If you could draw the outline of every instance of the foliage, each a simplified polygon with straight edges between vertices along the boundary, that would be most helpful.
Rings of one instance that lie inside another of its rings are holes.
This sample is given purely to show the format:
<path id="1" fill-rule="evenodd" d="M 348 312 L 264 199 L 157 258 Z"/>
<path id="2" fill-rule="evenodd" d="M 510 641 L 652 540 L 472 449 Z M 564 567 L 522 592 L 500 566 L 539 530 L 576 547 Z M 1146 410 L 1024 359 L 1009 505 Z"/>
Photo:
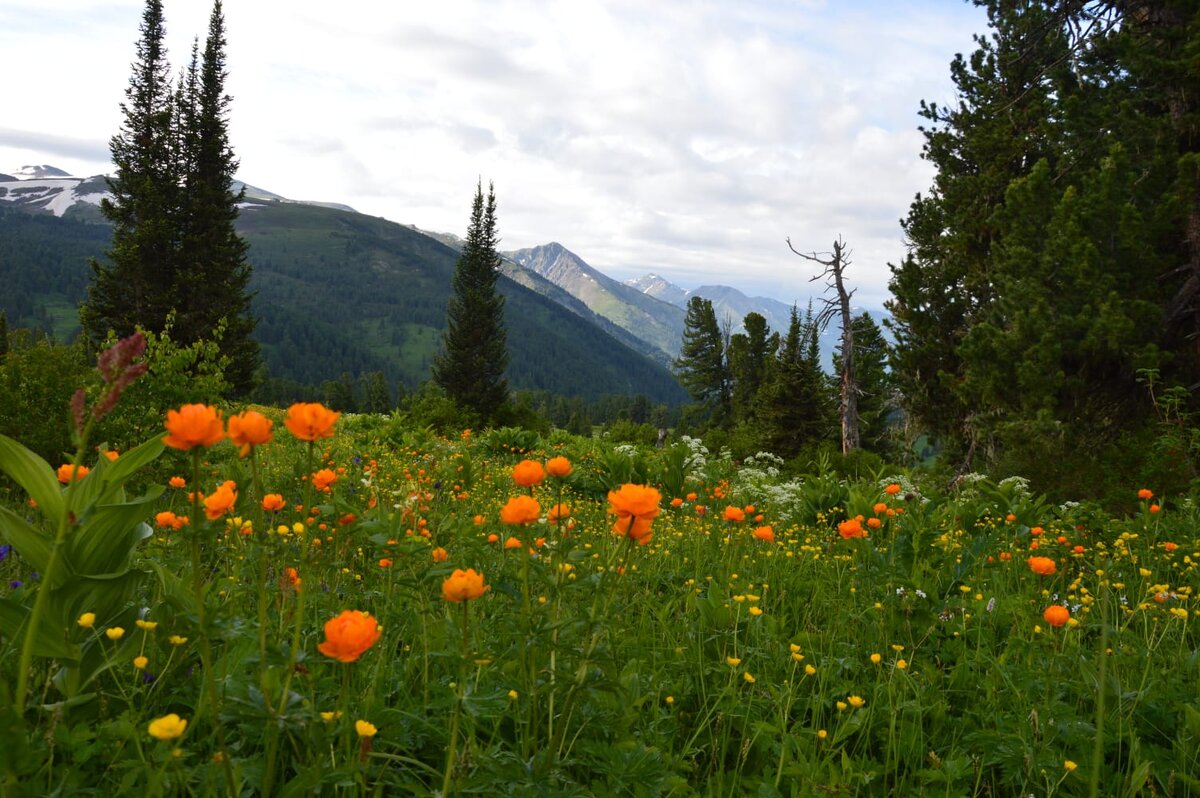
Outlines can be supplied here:
<path id="1" fill-rule="evenodd" d="M 730 421 L 731 407 L 729 363 L 726 354 L 724 341 L 711 300 L 698 296 L 689 298 L 680 355 L 675 362 L 675 369 L 680 381 L 699 404 L 708 424 L 718 427 L 724 426 Z"/>
<path id="2" fill-rule="evenodd" d="M 23 440 L 27 447 L 44 459 L 60 462 L 73 447 L 69 433 L 68 406 L 72 395 L 88 370 L 82 346 L 58 344 L 32 330 L 15 330 L 8 336 L 11 349 L 0 358 L 0 434 Z"/>
<path id="3" fill-rule="evenodd" d="M 452 399 L 479 416 L 486 423 L 491 423 L 508 396 L 508 385 L 503 375 L 509 362 L 504 314 L 504 297 L 497 292 L 500 264 L 494 188 L 490 184 L 486 204 L 480 183 L 473 201 L 471 218 L 463 248 L 455 269 L 453 284 L 454 293 L 448 302 L 443 347 L 433 362 L 432 379 Z"/>

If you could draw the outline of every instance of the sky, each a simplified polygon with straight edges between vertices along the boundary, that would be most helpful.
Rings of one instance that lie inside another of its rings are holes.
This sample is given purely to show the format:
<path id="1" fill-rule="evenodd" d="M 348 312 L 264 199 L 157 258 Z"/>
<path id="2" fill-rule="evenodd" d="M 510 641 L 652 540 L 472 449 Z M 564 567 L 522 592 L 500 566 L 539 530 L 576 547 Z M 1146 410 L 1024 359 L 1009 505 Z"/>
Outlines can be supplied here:
<path id="1" fill-rule="evenodd" d="M 955 53 L 973 50 L 972 35 L 987 30 L 984 12 L 960 0 L 542 0 L 454 0 L 382 3 L 371 0 L 225 0 L 230 134 L 243 181 L 289 198 L 343 203 L 371 215 L 433 231 L 464 234 L 477 181 L 495 184 L 501 250 L 512 250 L 557 241 L 606 274 L 621 280 L 653 272 L 687 289 L 718 283 L 790 304 L 822 293 L 812 265 L 788 251 L 825 252 L 839 235 L 851 251 L 847 277 L 861 306 L 880 307 L 887 298 L 888 267 L 906 254 L 900 221 L 917 192 L 927 192 L 935 172 L 921 157 L 920 101 L 955 102 L 949 67 Z M 118 131 L 144 4 L 143 0 L 5 0 L 0 5 L 0 172 L 45 162 L 82 177 L 111 171 L 108 141 Z M 187 62 L 193 37 L 205 37 L 212 0 L 164 0 L 168 57 L 176 73 Z"/>

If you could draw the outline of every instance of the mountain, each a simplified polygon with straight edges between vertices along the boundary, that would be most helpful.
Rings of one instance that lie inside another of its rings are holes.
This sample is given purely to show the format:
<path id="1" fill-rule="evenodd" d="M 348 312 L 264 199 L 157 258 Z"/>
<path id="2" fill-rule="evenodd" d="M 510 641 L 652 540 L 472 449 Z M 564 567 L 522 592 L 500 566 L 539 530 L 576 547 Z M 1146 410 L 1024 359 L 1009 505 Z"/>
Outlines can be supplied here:
<path id="1" fill-rule="evenodd" d="M 317 204 L 272 199 L 260 190 L 251 201 L 248 193 L 237 227 L 249 243 L 255 315 L 261 319 L 256 333 L 271 377 L 313 386 L 344 373 L 355 375 L 381 370 L 392 385 L 415 386 L 428 377 L 430 365 L 440 343 L 457 251 L 398 223 Z M 65 341 L 77 332 L 77 308 L 91 279 L 87 258 L 100 257 L 112 238 L 106 226 L 82 221 L 95 213 L 103 178 L 46 178 L 0 183 L 0 308 L 6 312 L 10 326 L 42 327 Z M 682 403 L 686 396 L 670 372 L 586 319 L 540 293 L 502 275 L 498 288 L 505 297 L 511 363 L 507 375 L 512 387 L 594 399 L 607 394 L 644 395 L 656 402 Z"/>
<path id="2" fill-rule="evenodd" d="M 783 331 L 787 329 L 790 319 L 791 306 L 767 297 L 749 297 L 737 289 L 722 285 L 705 285 L 692 290 L 686 290 L 655 274 L 648 274 L 641 277 L 628 279 L 624 284 L 648 295 L 685 309 L 691 296 L 699 296 L 711 301 L 718 320 L 723 322 L 728 319 L 732 330 L 737 331 L 742 328 L 742 321 L 749 312 L 756 312 L 763 316 L 772 330 Z"/>
<path id="3" fill-rule="evenodd" d="M 505 257 L 548 280 L 579 300 L 595 313 L 653 346 L 668 358 L 677 357 L 681 345 L 685 314 L 681 308 L 654 298 L 599 272 L 560 244 L 553 243 L 505 253 Z"/>
<path id="4" fill-rule="evenodd" d="M 13 172 L 14 179 L 34 179 L 55 178 L 72 177 L 69 173 L 50 165 L 43 164 L 41 165 L 25 165 Z"/>

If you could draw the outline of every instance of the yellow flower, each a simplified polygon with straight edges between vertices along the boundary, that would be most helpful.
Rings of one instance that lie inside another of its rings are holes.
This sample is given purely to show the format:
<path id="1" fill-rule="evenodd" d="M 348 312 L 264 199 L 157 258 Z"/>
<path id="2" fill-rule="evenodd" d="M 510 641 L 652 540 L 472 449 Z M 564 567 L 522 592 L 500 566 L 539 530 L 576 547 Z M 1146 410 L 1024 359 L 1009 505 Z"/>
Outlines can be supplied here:
<path id="1" fill-rule="evenodd" d="M 1076 770 L 1078 766 L 1074 761 L 1070 760 L 1066 760 L 1064 763 L 1064 768 L 1069 772 Z"/>
<path id="2" fill-rule="evenodd" d="M 181 719 L 175 712 L 149 722 L 148 733 L 157 740 L 171 740 L 182 736 L 188 724 L 187 719 Z"/>
<path id="3" fill-rule="evenodd" d="M 793 653 L 798 653 L 800 650 L 800 646 L 792 642 L 789 646 L 789 650 Z"/>
<path id="4" fill-rule="evenodd" d="M 737 667 L 741 663 L 741 659 L 736 657 L 727 657 L 726 662 L 729 666 L 733 667 Z"/>
<path id="5" fill-rule="evenodd" d="M 157 627 L 158 623 L 141 619 L 136 620 L 137 628 L 147 631 L 153 631 Z"/>
<path id="6" fill-rule="evenodd" d="M 515 689 L 511 689 L 513 690 L 508 691 L 507 695 L 510 700 L 517 700 L 519 697 L 519 693 Z"/>
<path id="7" fill-rule="evenodd" d="M 113 641 L 119 640 L 125 635 L 125 630 L 120 627 L 113 627 L 106 630 L 105 633 L 108 638 Z"/>
<path id="8" fill-rule="evenodd" d="M 864 699 L 859 696 L 855 695 L 850 695 L 847 700 L 850 705 L 857 709 L 863 707 L 866 703 Z"/>
<path id="9" fill-rule="evenodd" d="M 133 659 L 133 664 L 136 669 L 141 670 L 147 666 L 148 662 L 148 658 L 144 656 L 139 655 Z"/>
<path id="10" fill-rule="evenodd" d="M 748 672 L 743 672 L 743 678 L 747 683 L 752 684 L 756 681 L 754 676 Z"/>
<path id="11" fill-rule="evenodd" d="M 826 739 L 827 735 L 827 731 L 825 729 L 821 729 L 817 731 L 817 737 L 822 740 Z"/>
<path id="12" fill-rule="evenodd" d="M 361 737 L 370 738 L 377 734 L 377 728 L 372 724 L 364 720 L 357 720 L 355 724 L 356 733 Z"/>
<path id="13" fill-rule="evenodd" d="M 806 675 L 811 676 L 816 674 L 816 668 L 810 664 L 805 666 L 805 671 Z"/>
<path id="14" fill-rule="evenodd" d="M 895 667 L 900 670 L 904 670 L 907 668 L 908 664 L 905 659 L 902 658 L 896 661 Z"/>
<path id="15" fill-rule="evenodd" d="M 323 711 L 319 713 L 322 720 L 328 723 L 338 719 L 344 714 L 340 711 Z"/>
<path id="16" fill-rule="evenodd" d="M 668 705 L 673 705 L 675 700 L 673 696 L 669 695 L 665 697 L 665 703 Z"/>
<path id="17" fill-rule="evenodd" d="M 803 661 L 805 655 L 795 652 L 791 654 L 792 659 L 797 663 Z"/>
<path id="18" fill-rule="evenodd" d="M 186 643 L 188 638 L 177 635 L 171 635 L 168 639 L 168 641 L 171 645 L 178 646 L 182 645 Z"/>
<path id="19" fill-rule="evenodd" d="M 91 612 L 87 612 L 80 615 L 77 621 L 78 626 L 87 629 L 92 629 L 95 623 L 96 617 L 95 613 Z"/>
<path id="20" fill-rule="evenodd" d="M 870 661 L 874 664 L 879 664 L 882 658 L 879 653 L 872 653 L 870 656 Z"/>
<path id="21" fill-rule="evenodd" d="M 762 615 L 763 611 L 759 607 L 755 606 L 751 606 L 748 611 L 750 615 L 756 617 Z"/>

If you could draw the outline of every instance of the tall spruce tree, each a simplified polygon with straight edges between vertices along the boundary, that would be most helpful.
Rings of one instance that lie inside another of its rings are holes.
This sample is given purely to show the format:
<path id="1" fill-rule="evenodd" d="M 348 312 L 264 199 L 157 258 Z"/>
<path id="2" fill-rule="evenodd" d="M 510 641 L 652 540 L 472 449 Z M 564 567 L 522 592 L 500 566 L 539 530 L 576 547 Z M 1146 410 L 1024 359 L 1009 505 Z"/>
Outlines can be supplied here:
<path id="1" fill-rule="evenodd" d="M 103 341 L 110 329 L 123 337 L 132 333 L 137 325 L 157 331 L 162 329 L 170 309 L 178 240 L 176 216 L 180 184 L 174 142 L 173 111 L 161 0 L 146 0 L 132 74 L 121 109 L 124 117 L 120 131 L 109 143 L 116 174 L 107 181 L 112 198 L 103 199 L 99 209 L 113 227 L 112 245 L 106 254 L 109 262 L 91 261 L 94 277 L 81 312 L 81 324 L 94 344 Z"/>
<path id="2" fill-rule="evenodd" d="M 711 301 L 699 296 L 693 296 L 688 300 L 680 355 L 675 362 L 675 370 L 682 384 L 702 407 L 705 420 L 714 426 L 724 426 L 731 418 L 731 404 L 730 383 L 724 338 Z"/>
<path id="3" fill-rule="evenodd" d="M 820 367 L 817 326 L 810 306 L 802 318 L 797 308 L 793 306 L 787 333 L 780 343 L 777 357 L 767 381 L 759 392 L 759 417 L 762 421 L 763 439 L 770 452 L 785 458 L 795 457 L 806 447 L 833 440 L 833 424 L 832 397 L 828 380 Z"/>
<path id="4" fill-rule="evenodd" d="M 259 361 L 258 344 L 250 337 L 256 324 L 250 312 L 248 246 L 234 229 L 241 193 L 233 191 L 233 176 L 237 166 L 228 138 L 224 20 L 220 0 L 215 0 L 202 57 L 194 44 L 190 61 L 173 92 L 168 78 L 169 66 L 163 41 L 165 32 L 161 0 L 147 0 L 133 74 L 122 108 L 125 118 L 121 131 L 110 143 L 116 173 L 109 181 L 112 198 L 102 201 L 101 211 L 114 227 L 108 263 L 92 262 L 94 278 L 80 313 L 83 327 L 95 344 L 103 340 L 110 330 L 123 337 L 138 327 L 160 333 L 173 314 L 172 338 L 184 344 L 219 336 L 221 353 L 229 357 L 225 378 L 237 394 L 250 390 Z"/>
<path id="5" fill-rule="evenodd" d="M 460 406 L 473 412 L 485 423 L 490 423 L 508 399 L 508 387 L 504 374 L 509 358 L 504 317 L 504 298 L 496 291 L 501 262 L 497 249 L 498 242 L 495 192 L 491 183 L 485 200 L 480 181 L 474 199 L 466 239 L 455 269 L 452 294 L 447 307 L 447 322 L 442 347 L 433 364 L 433 380 Z"/>

